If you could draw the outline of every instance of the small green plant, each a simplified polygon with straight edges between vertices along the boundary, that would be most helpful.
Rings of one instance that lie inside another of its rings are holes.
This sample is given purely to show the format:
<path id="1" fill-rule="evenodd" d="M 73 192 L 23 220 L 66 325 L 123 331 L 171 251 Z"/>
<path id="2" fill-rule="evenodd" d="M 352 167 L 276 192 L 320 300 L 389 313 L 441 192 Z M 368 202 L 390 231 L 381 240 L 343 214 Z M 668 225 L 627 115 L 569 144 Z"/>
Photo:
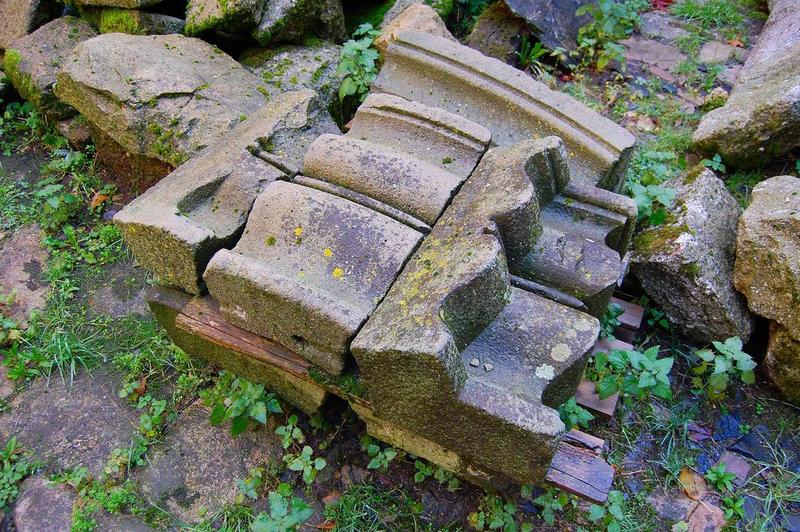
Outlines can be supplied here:
<path id="1" fill-rule="evenodd" d="M 800 176 L 800 159 L 799 159 L 795 161 L 795 176 L 796 174 L 799 178 Z"/>
<path id="2" fill-rule="evenodd" d="M 693 368 L 693 388 L 696 392 L 705 391 L 711 400 L 720 400 L 725 397 L 725 393 L 732 377 L 739 377 L 744 384 L 751 384 L 755 383 L 754 369 L 756 365 L 751 356 L 742 351 L 743 344 L 739 337 L 731 337 L 722 342 L 716 341 L 712 342 L 714 349 L 702 349 L 694 352 L 701 362 Z"/>
<path id="3" fill-rule="evenodd" d="M 423 483 L 427 478 L 432 477 L 439 482 L 440 485 L 446 485 L 448 491 L 454 492 L 457 491 L 460 485 L 458 478 L 454 474 L 439 467 L 422 460 L 418 459 L 414 461 L 416 470 L 414 477 L 416 483 Z"/>
<path id="4" fill-rule="evenodd" d="M 6 510 L 10 504 L 18 497 L 18 486 L 21 481 L 29 475 L 34 472 L 35 468 L 32 464 L 28 462 L 24 455 L 23 450 L 17 443 L 16 437 L 11 437 L 7 442 L 4 448 L 0 450 L 0 462 L 2 462 L 2 472 L 0 478 L 0 510 Z"/>
<path id="5" fill-rule="evenodd" d="M 655 184 L 647 185 L 633 182 L 628 184 L 628 189 L 638 208 L 638 220 L 650 226 L 656 226 L 660 225 L 666 221 L 668 213 L 667 209 L 671 208 L 676 196 L 676 192 L 673 188 Z"/>
<path id="6" fill-rule="evenodd" d="M 287 420 L 286 424 L 277 428 L 275 432 L 277 435 L 281 436 L 283 448 L 286 449 L 294 445 L 302 445 L 305 441 L 305 437 L 301 429 L 297 426 L 298 418 L 296 415 L 291 415 Z"/>
<path id="7" fill-rule="evenodd" d="M 373 45 L 375 39 L 379 36 L 380 32 L 374 29 L 370 23 L 364 23 L 353 34 L 354 38 L 348 41 L 343 45 L 341 57 L 337 73 L 345 75 L 339 89 L 339 101 L 344 104 L 346 99 L 354 97 L 356 105 L 362 102 L 368 93 L 370 85 L 377 74 L 380 55 Z"/>
<path id="8" fill-rule="evenodd" d="M 614 331 L 622 324 L 618 318 L 624 314 L 624 309 L 621 305 L 612 302 L 608 306 L 600 321 L 601 329 L 600 336 L 607 338 L 615 338 Z"/>
<path id="9" fill-rule="evenodd" d="M 705 479 L 715 487 L 719 493 L 724 493 L 733 490 L 733 482 L 736 478 L 735 474 L 726 471 L 726 467 L 725 463 L 719 463 L 708 470 L 705 475 Z"/>
<path id="10" fill-rule="evenodd" d="M 623 47 L 616 42 L 629 36 L 640 23 L 639 12 L 647 7 L 649 3 L 645 0 L 600 0 L 595 3 L 582 6 L 575 12 L 577 16 L 588 15 L 592 20 L 587 24 L 580 28 L 578 35 L 578 52 L 583 55 L 584 64 L 595 64 L 597 70 L 603 71 L 613 59 L 624 63 Z"/>
<path id="11" fill-rule="evenodd" d="M 607 532 L 618 532 L 621 530 L 620 523 L 625 518 L 623 510 L 624 504 L 624 497 L 621 491 L 613 490 L 609 492 L 607 502 L 605 506 L 601 506 L 594 504 L 590 506 L 588 514 L 589 520 L 600 525 L 604 526 Z"/>
<path id="12" fill-rule="evenodd" d="M 314 481 L 319 471 L 326 467 L 326 462 L 322 457 L 313 458 L 313 450 L 309 445 L 304 446 L 299 454 L 288 454 L 283 457 L 290 471 L 302 472 L 302 478 L 307 485 L 311 485 Z"/>
<path id="13" fill-rule="evenodd" d="M 608 353 L 600 352 L 593 356 L 593 365 L 590 369 L 589 374 L 597 383 L 597 391 L 600 398 L 605 399 L 618 392 L 630 396 L 642 399 L 651 394 L 664 399 L 671 399 L 672 395 L 669 377 L 674 361 L 673 357 L 658 358 L 660 346 L 653 346 L 644 351 L 612 349 Z"/>
<path id="14" fill-rule="evenodd" d="M 556 488 L 548 487 L 544 493 L 534 499 L 534 503 L 541 508 L 541 516 L 547 524 L 552 525 L 555 523 L 556 515 L 564 511 L 572 502 L 568 494 Z"/>
<path id="15" fill-rule="evenodd" d="M 394 448 L 390 447 L 383 448 L 372 438 L 365 434 L 360 439 L 362 449 L 365 450 L 370 458 L 367 469 L 377 469 L 382 471 L 386 471 L 390 463 L 398 454 Z"/>
<path id="16" fill-rule="evenodd" d="M 726 167 L 722 161 L 721 155 L 717 153 L 710 159 L 703 159 L 700 163 L 704 166 L 718 172 L 725 173 L 726 171 Z"/>
<path id="17" fill-rule="evenodd" d="M 239 479 L 235 482 L 240 495 L 239 499 L 243 500 L 246 498 L 256 500 L 259 496 L 260 491 L 264 485 L 264 474 L 265 472 L 263 468 L 250 468 L 248 476 L 244 479 Z"/>
<path id="18" fill-rule="evenodd" d="M 313 509 L 303 500 L 293 495 L 291 485 L 282 482 L 275 491 L 270 492 L 268 496 L 269 508 L 269 513 L 263 512 L 257 516 L 251 525 L 251 532 L 288 532 L 297 530 L 299 526 L 309 519 L 313 513 Z"/>
<path id="19" fill-rule="evenodd" d="M 731 495 L 722 497 L 722 501 L 724 509 L 725 520 L 736 522 L 745 517 L 744 501 L 744 497 L 738 497 Z"/>
<path id="20" fill-rule="evenodd" d="M 244 432 L 253 424 L 266 425 L 268 416 L 272 414 L 282 413 L 283 411 L 274 393 L 267 393 L 263 385 L 255 384 L 245 379 L 236 376 L 229 372 L 222 371 L 213 387 L 199 392 L 204 405 L 212 407 L 211 416 L 211 425 L 218 425 L 227 421 L 231 421 L 231 434 L 235 436 Z"/>
<path id="21" fill-rule="evenodd" d="M 486 495 L 480 502 L 477 511 L 469 514 L 468 519 L 468 523 L 475 529 L 479 531 L 487 530 L 497 530 L 514 531 L 518 530 L 515 518 L 517 511 L 517 507 L 511 502 L 505 501 L 501 498 L 495 495 Z"/>
<path id="22" fill-rule="evenodd" d="M 575 397 L 572 397 L 559 407 L 559 415 L 567 430 L 569 430 L 577 426 L 588 427 L 590 421 L 594 419 L 594 416 L 587 410 L 577 404 Z"/>
<path id="23" fill-rule="evenodd" d="M 525 35 L 520 40 L 519 50 L 516 53 L 519 68 L 524 71 L 530 71 L 534 76 L 538 77 L 548 70 L 547 66 L 538 61 L 550 52 L 543 46 L 541 42 L 536 42 L 532 45 L 527 35 Z"/>

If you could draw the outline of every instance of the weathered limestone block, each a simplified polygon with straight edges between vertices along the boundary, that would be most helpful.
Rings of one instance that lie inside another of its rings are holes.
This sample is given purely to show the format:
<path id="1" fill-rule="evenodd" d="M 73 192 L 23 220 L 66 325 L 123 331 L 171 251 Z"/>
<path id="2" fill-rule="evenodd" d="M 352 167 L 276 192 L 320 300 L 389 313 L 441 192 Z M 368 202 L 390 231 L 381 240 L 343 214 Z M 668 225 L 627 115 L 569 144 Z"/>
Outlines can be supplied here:
<path id="1" fill-rule="evenodd" d="M 26 35 L 58 15 L 61 10 L 60 4 L 54 0 L 0 0 L 0 51 L 9 48 L 15 40 Z"/>
<path id="2" fill-rule="evenodd" d="M 163 35 L 184 33 L 184 20 L 167 15 L 131 9 L 126 9 L 110 7 L 96 9 L 86 10 L 90 18 L 95 18 L 99 33 L 125 33 L 135 35 Z"/>
<path id="3" fill-rule="evenodd" d="M 764 363 L 769 377 L 786 398 L 796 404 L 800 404 L 800 341 L 776 321 L 770 323 L 769 341 L 767 353 Z"/>
<path id="4" fill-rule="evenodd" d="M 401 32 L 410 31 L 417 31 L 439 36 L 457 42 L 434 9 L 428 5 L 414 1 L 398 12 L 390 19 L 386 18 L 381 30 L 381 34 L 374 40 L 374 45 L 383 55 L 390 43 L 394 41 Z"/>
<path id="5" fill-rule="evenodd" d="M 704 116 L 693 136 L 694 143 L 697 148 L 709 154 L 719 153 L 728 162 L 735 164 L 759 164 L 769 157 L 786 152 L 800 145 L 800 27 L 800 13 L 795 0 L 769 0 L 770 15 L 754 48 L 748 57 L 726 104 Z"/>
<path id="6" fill-rule="evenodd" d="M 119 34 L 104 34 L 77 45 L 59 73 L 55 92 L 60 99 L 76 108 L 90 123 L 133 155 L 155 159 L 174 167 L 185 161 L 201 149 L 214 143 L 224 134 L 266 103 L 265 97 L 259 92 L 260 81 L 222 51 L 200 40 L 177 35 L 155 36 L 139 36 Z"/>
<path id="7" fill-rule="evenodd" d="M 277 146 L 290 142 L 302 152 L 318 134 L 337 130 L 326 110 L 319 109 L 312 91 L 295 91 L 278 96 L 222 138 L 220 142 L 180 167 L 166 178 L 129 204 L 115 216 L 114 221 L 121 229 L 128 245 L 141 265 L 155 274 L 161 284 L 176 286 L 194 295 L 204 290 L 202 274 L 212 255 L 221 248 L 233 246 L 239 236 L 255 199 L 268 183 L 285 175 L 284 171 L 253 155 L 261 143 Z M 293 160 L 287 151 L 280 154 L 285 164 L 300 166 L 300 159 Z"/>
<path id="8" fill-rule="evenodd" d="M 340 0 L 190 0 L 187 7 L 186 31 L 188 35 L 196 35 L 213 29 L 236 33 L 252 31 L 252 36 L 262 45 L 285 42 L 301 42 L 309 35 L 319 38 L 343 41 L 347 35 L 344 23 L 344 16 Z"/>
<path id="9" fill-rule="evenodd" d="M 777 176 L 761 182 L 752 191 L 752 201 L 739 220 L 734 278 L 735 287 L 746 297 L 750 311 L 780 323 L 797 341 L 800 341 L 800 178 L 789 176 Z"/>
<path id="10" fill-rule="evenodd" d="M 558 146 L 548 139 L 525 142 L 513 148 L 489 150 L 373 314 L 351 345 L 377 417 L 391 422 L 397 428 L 368 424 L 368 429 L 379 437 L 399 444 L 482 484 L 510 478 L 520 483 L 543 477 L 564 426 L 553 408 L 573 393 L 599 329 L 596 318 L 510 286 L 505 259 L 527 255 L 540 228 L 538 189 L 543 183 L 554 189 L 557 175 L 539 175 L 542 165 L 518 165 L 519 154 L 543 157 L 557 157 Z M 452 451 L 448 453 L 431 452 L 438 448 Z M 478 358 L 478 366 L 472 366 L 472 358 Z"/>
<path id="11" fill-rule="evenodd" d="M 59 120 L 76 114 L 76 110 L 60 101 L 53 94 L 53 87 L 56 82 L 56 75 L 61 67 L 68 59 L 73 48 L 78 44 L 97 35 L 88 23 L 78 18 L 67 16 L 51 21 L 29 35 L 16 40 L 6 51 L 4 66 L 6 74 L 20 95 L 32 103 L 39 112 L 49 119 Z"/>
<path id="12" fill-rule="evenodd" d="M 732 336 L 738 336 L 745 342 L 750 336 L 753 324 L 744 299 L 735 290 L 733 284 L 733 271 L 736 249 L 736 226 L 740 211 L 737 201 L 732 197 L 721 180 L 710 170 L 699 166 L 664 184 L 676 190 L 677 198 L 667 223 L 643 231 L 633 239 L 631 267 L 647 293 L 663 308 L 671 322 L 685 334 L 701 342 L 720 341 Z"/>
<path id="13" fill-rule="evenodd" d="M 210 293 L 220 301 L 223 313 L 232 324 L 272 339 L 288 347 L 329 373 L 339 374 L 345 365 L 349 342 L 382 298 L 423 235 L 380 213 L 325 192 L 291 183 L 275 182 L 268 186 L 256 201 L 242 238 L 232 250 L 221 250 L 213 257 L 204 275 Z"/>
<path id="14" fill-rule="evenodd" d="M 528 22 L 514 14 L 503 1 L 492 3 L 478 18 L 471 32 L 464 41 L 466 45 L 481 52 L 488 57 L 492 57 L 511 64 L 516 61 L 516 53 L 521 36 L 526 34 L 528 29 Z"/>
<path id="15" fill-rule="evenodd" d="M 564 140 L 570 155 L 569 162 L 573 180 L 613 190 L 619 189 L 635 140 L 630 133 L 567 95 L 553 91 L 524 73 L 495 59 L 485 57 L 477 51 L 438 36 L 415 32 L 399 33 L 387 51 L 383 68 L 373 84 L 373 91 L 393 94 L 452 112 L 488 128 L 492 133 L 493 145 L 507 146 L 526 139 L 556 135 Z"/>
<path id="16" fill-rule="evenodd" d="M 287 45 L 272 49 L 256 49 L 246 52 L 240 60 L 247 69 L 258 76 L 264 82 L 268 95 L 273 96 L 289 90 L 309 89 L 317 92 L 321 104 L 329 110 L 333 116 L 338 118 L 340 107 L 338 93 L 344 74 L 337 71 L 341 53 L 341 46 L 328 42 L 322 41 L 309 45 Z"/>

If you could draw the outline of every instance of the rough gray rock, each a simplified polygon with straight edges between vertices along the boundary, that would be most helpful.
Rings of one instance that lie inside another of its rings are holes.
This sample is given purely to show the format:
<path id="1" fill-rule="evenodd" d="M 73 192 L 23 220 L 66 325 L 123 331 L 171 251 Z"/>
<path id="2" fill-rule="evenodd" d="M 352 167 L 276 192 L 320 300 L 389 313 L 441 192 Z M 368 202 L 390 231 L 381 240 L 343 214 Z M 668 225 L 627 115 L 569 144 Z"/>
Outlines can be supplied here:
<path id="1" fill-rule="evenodd" d="M 218 250 L 235 244 L 246 221 L 254 200 L 267 184 L 285 175 L 285 169 L 300 166 L 306 148 L 317 135 L 338 130 L 326 110 L 320 110 L 311 91 L 295 91 L 278 96 L 226 135 L 212 147 L 180 167 L 118 213 L 114 219 L 140 264 L 154 274 L 160 283 L 178 287 L 194 295 L 205 290 L 201 275 L 212 255 Z M 271 144 L 271 152 L 263 156 L 278 164 L 282 169 L 250 153 Z"/>
<path id="2" fill-rule="evenodd" d="M 441 18 L 433 8 L 419 2 L 412 2 L 400 10 L 389 19 L 391 12 L 386 14 L 381 29 L 381 33 L 374 41 L 375 48 L 385 55 L 389 45 L 403 32 L 410 31 L 420 32 L 438 36 L 457 42 L 450 32 Z"/>
<path id="3" fill-rule="evenodd" d="M 478 18 L 471 32 L 464 41 L 465 45 L 480 51 L 485 55 L 496 58 L 504 62 L 513 63 L 516 58 L 515 53 L 519 44 L 519 38 L 527 31 L 527 22 L 510 11 L 507 5 L 501 1 L 490 5 Z"/>
<path id="4" fill-rule="evenodd" d="M 733 269 L 736 246 L 736 226 L 741 208 L 712 170 L 696 167 L 683 176 L 677 177 L 663 185 L 676 190 L 676 200 L 667 223 L 643 231 L 635 237 L 632 246 L 631 267 L 644 289 L 666 313 L 671 322 L 685 334 L 701 342 L 707 342 L 738 336 L 747 342 L 752 330 L 752 320 L 742 296 L 735 291 L 733 284 Z"/>
<path id="5" fill-rule="evenodd" d="M 748 165 L 762 163 L 764 158 L 784 153 L 800 145 L 800 74 L 800 15 L 795 0 L 770 0 L 770 17 L 739 75 L 728 102 L 721 108 L 713 110 L 703 117 L 692 138 L 696 149 L 709 154 L 719 153 L 729 164 Z"/>
<path id="6" fill-rule="evenodd" d="M 17 39 L 29 33 L 48 21 L 58 16 L 61 9 L 60 3 L 54 0 L 3 0 L 0 4 L 0 50 L 6 49 Z"/>
<path id="7" fill-rule="evenodd" d="M 155 447 L 149 455 L 149 465 L 136 471 L 136 478 L 140 484 L 143 494 L 151 504 L 167 510 L 184 523 L 194 523 L 200 520 L 206 511 L 211 513 L 234 501 L 238 492 L 236 481 L 247 477 L 251 468 L 264 467 L 281 459 L 283 452 L 279 439 L 272 430 L 264 429 L 246 432 L 235 437 L 231 436 L 227 425 L 212 426 L 209 422 L 209 412 L 197 401 L 183 411 L 167 433 L 162 444 Z"/>
<path id="8" fill-rule="evenodd" d="M 576 17 L 576 11 L 584 5 L 591 4 L 592 0 L 563 0 L 555 2 L 548 0 L 505 0 L 511 11 L 532 25 L 540 41 L 546 46 L 551 49 L 559 47 L 569 50 L 577 50 L 577 37 L 579 29 L 592 19 L 587 15 Z"/>
<path id="9" fill-rule="evenodd" d="M 222 51 L 200 40 L 177 35 L 155 36 L 139 36 L 120 34 L 105 34 L 86 41 L 77 46 L 59 74 L 55 91 L 57 96 L 77 109 L 92 125 L 133 155 L 154 159 L 174 167 L 182 163 L 201 149 L 214 143 L 224 134 L 266 103 L 264 95 L 260 93 L 261 82 Z"/>
<path id="10" fill-rule="evenodd" d="M 767 353 L 764 363 L 768 374 L 772 381 L 785 397 L 796 404 L 800 404 L 800 341 L 795 337 L 784 327 L 773 320 L 770 324 L 769 341 Z"/>
<path id="11" fill-rule="evenodd" d="M 190 0 L 187 9 L 186 31 L 188 35 L 196 35 L 213 29 L 237 33 L 252 31 L 252 36 L 262 45 L 291 42 L 301 42 L 308 34 L 318 38 L 342 41 L 347 37 L 341 0 Z"/>
<path id="12" fill-rule="evenodd" d="M 265 84 L 267 93 L 272 97 L 283 92 L 302 89 L 308 89 L 316 92 L 320 103 L 336 118 L 339 114 L 339 102 L 338 91 L 345 74 L 337 72 L 342 46 L 324 41 L 305 46 L 287 45 L 271 49 L 257 49 L 246 52 L 240 60 L 247 69 L 258 76 Z"/>
<path id="13" fill-rule="evenodd" d="M 88 23 L 78 18 L 67 16 L 51 21 L 30 34 L 15 41 L 6 51 L 4 64 L 6 74 L 20 95 L 34 105 L 38 111 L 50 120 L 58 120 L 75 115 L 76 110 L 55 98 L 53 89 L 58 71 L 69 58 L 74 47 L 80 43 L 97 35 Z"/>
<path id="14" fill-rule="evenodd" d="M 74 0 L 75 5 L 82 8 L 91 7 L 113 7 L 127 9 L 139 9 L 155 5 L 163 0 Z"/>
<path id="15" fill-rule="evenodd" d="M 25 391 L 16 395 L 11 402 L 9 411 L 0 418 L 0 439 L 5 442 L 12 436 L 16 436 L 19 443 L 44 462 L 45 470 L 50 472 L 84 466 L 95 476 L 101 474 L 112 451 L 117 448 L 127 448 L 135 432 L 139 414 L 117 395 L 118 380 L 107 372 L 95 370 L 91 375 L 85 371 L 79 373 L 71 384 L 67 374 L 63 381 L 56 370 L 51 379 L 38 379 Z"/>

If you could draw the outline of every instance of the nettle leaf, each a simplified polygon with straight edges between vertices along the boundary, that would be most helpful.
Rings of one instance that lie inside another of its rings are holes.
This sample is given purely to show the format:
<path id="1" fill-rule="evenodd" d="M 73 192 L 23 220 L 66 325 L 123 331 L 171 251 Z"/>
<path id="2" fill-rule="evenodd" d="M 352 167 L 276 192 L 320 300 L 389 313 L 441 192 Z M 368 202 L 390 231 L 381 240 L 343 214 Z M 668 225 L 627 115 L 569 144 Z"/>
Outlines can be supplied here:
<path id="1" fill-rule="evenodd" d="M 741 379 L 743 383 L 748 384 L 754 384 L 755 382 L 755 378 L 754 373 L 751 369 L 747 371 L 743 371 L 741 374 Z"/>
<path id="2" fill-rule="evenodd" d="M 624 369 L 628 365 L 629 357 L 628 352 L 624 350 L 615 349 L 611 350 L 608 356 L 608 360 L 615 369 L 620 370 Z"/>
<path id="3" fill-rule="evenodd" d="M 604 352 L 597 352 L 594 357 L 595 367 L 598 372 L 603 372 L 605 369 L 609 359 L 608 354 Z"/>
<path id="4" fill-rule="evenodd" d="M 231 426 L 231 433 L 234 437 L 246 431 L 249 425 L 249 421 L 247 416 L 240 416 L 233 418 Z"/>
<path id="5" fill-rule="evenodd" d="M 720 356 L 715 358 L 715 363 L 714 374 L 723 374 L 727 373 L 730 367 L 730 362 L 724 357 Z"/>
<path id="6" fill-rule="evenodd" d="M 714 352 L 709 349 L 702 349 L 695 352 L 698 357 L 707 362 L 712 362 L 716 356 Z"/>
<path id="7" fill-rule="evenodd" d="M 729 379 L 727 373 L 713 373 L 708 379 L 708 385 L 712 390 L 721 391 L 726 390 Z"/>
<path id="8" fill-rule="evenodd" d="M 597 388 L 597 392 L 600 399 L 605 399 L 611 396 L 620 391 L 620 389 L 617 377 L 612 375 L 608 375 L 601 380 L 598 384 Z"/>
<path id="9" fill-rule="evenodd" d="M 278 518 L 286 516 L 289 511 L 288 501 L 277 492 L 270 492 L 268 496 L 269 505 L 270 509 L 270 513 L 273 518 Z"/>
<path id="10" fill-rule="evenodd" d="M 596 504 L 592 504 L 589 509 L 589 513 L 588 517 L 593 523 L 605 517 L 606 513 L 605 508 Z"/>
<path id="11" fill-rule="evenodd" d="M 226 415 L 226 409 L 224 404 L 218 403 L 213 409 L 211 413 L 210 422 L 213 425 L 218 425 L 222 423 L 225 419 Z"/>

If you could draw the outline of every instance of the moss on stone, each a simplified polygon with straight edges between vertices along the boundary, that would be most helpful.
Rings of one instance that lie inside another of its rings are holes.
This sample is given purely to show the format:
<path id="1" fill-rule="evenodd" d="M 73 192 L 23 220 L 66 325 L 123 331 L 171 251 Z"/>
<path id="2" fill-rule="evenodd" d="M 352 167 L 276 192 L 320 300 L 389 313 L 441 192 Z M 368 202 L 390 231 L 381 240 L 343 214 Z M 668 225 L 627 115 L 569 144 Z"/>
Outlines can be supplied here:
<path id="1" fill-rule="evenodd" d="M 102 11 L 99 18 L 98 27 L 100 33 L 124 33 L 136 35 L 142 35 L 144 32 L 140 24 L 139 18 L 129 10 L 116 8 L 109 8 Z"/>
<path id="2" fill-rule="evenodd" d="M 30 102 L 39 110 L 42 104 L 42 92 L 37 88 L 30 75 L 20 70 L 19 65 L 22 61 L 22 55 L 17 49 L 7 49 L 5 54 L 4 65 L 6 75 L 22 98 Z"/>
<path id="3" fill-rule="evenodd" d="M 683 185 L 690 185 L 696 181 L 702 173 L 706 170 L 705 166 L 701 164 L 697 164 L 686 173 L 683 179 Z"/>
<path id="4" fill-rule="evenodd" d="M 662 249 L 666 245 L 684 233 L 691 233 L 690 228 L 685 224 L 679 225 L 668 225 L 651 228 L 640 233 L 635 236 L 632 243 L 632 248 L 634 252 L 643 257 L 647 257 L 652 255 Z"/>
<path id="5" fill-rule="evenodd" d="M 682 264 L 679 270 L 681 274 L 693 280 L 698 278 L 700 271 L 700 266 L 696 263 Z"/>

